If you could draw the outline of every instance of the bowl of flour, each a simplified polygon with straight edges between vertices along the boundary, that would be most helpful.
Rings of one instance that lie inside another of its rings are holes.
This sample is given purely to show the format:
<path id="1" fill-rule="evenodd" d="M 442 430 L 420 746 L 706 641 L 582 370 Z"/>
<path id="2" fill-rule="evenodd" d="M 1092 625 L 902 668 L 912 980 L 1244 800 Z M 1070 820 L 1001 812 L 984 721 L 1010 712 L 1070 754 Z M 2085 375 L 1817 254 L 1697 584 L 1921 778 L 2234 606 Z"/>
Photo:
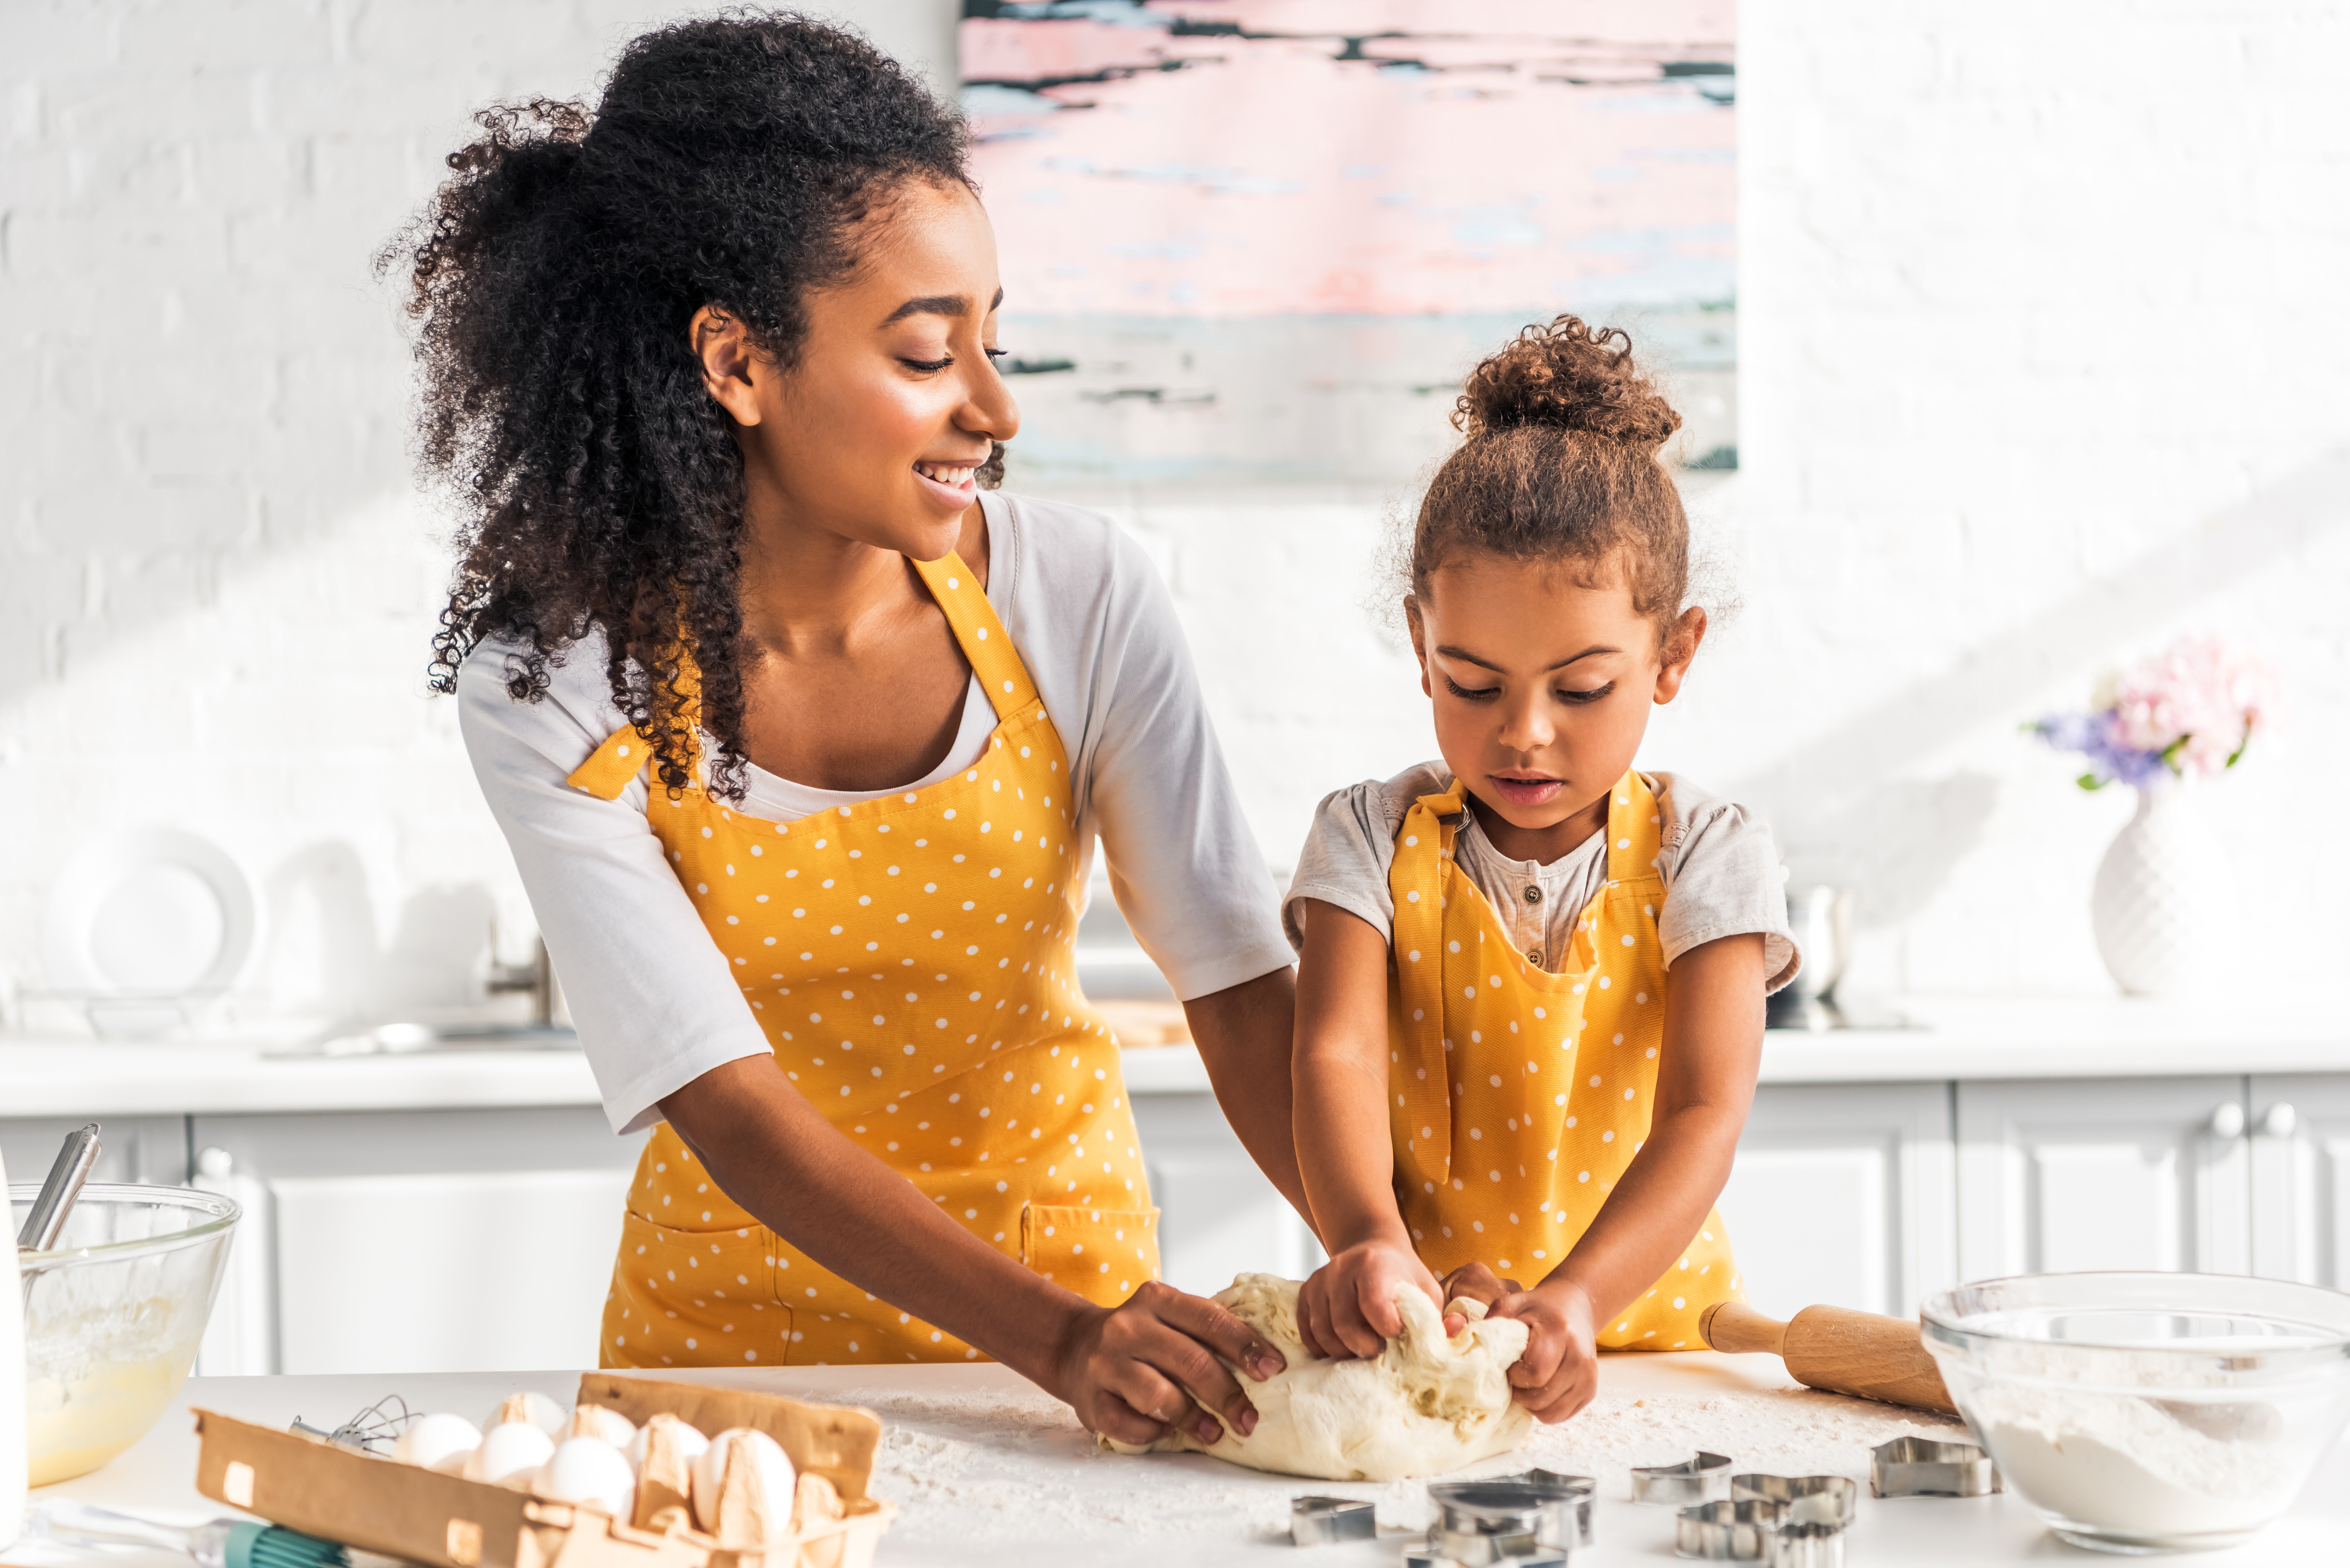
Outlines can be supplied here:
<path id="1" fill-rule="evenodd" d="M 1981 1282 L 1932 1297 L 1922 1309 L 1924 1340 L 1960 1411 L 2016 1491 L 2061 1538 L 2083 1547 L 2128 1552 L 2214 1549 L 2245 1541 L 2287 1509 L 2350 1417 L 2350 1293 L 2246 1276 L 2098 1272 Z"/>

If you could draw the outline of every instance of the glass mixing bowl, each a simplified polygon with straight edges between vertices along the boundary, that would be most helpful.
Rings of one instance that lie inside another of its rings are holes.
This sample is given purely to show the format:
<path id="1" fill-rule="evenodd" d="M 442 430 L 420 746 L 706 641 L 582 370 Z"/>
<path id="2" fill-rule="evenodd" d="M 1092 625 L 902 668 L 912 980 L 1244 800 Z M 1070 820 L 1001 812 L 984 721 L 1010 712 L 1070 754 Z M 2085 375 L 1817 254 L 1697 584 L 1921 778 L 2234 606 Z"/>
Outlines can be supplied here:
<path id="1" fill-rule="evenodd" d="M 2123 1553 L 2210 1549 L 2242 1542 L 2288 1509 L 2350 1417 L 2350 1295 L 2318 1287 L 2251 1277 L 2156 1272 L 2090 1272 L 1986 1281 L 1933 1296 L 1922 1308 L 1924 1346 L 1934 1355 L 1951 1396 L 2007 1481 L 2059 1536 L 2077 1545 Z"/>
<path id="2" fill-rule="evenodd" d="M 241 1210 L 233 1200 L 207 1192 L 172 1187 L 93 1183 L 84 1186 L 55 1249 L 17 1254 L 26 1283 L 25 1315 L 29 1482 L 37 1487 L 93 1471 L 142 1437 L 172 1402 L 192 1369 Z M 38 1189 L 36 1183 L 10 1186 L 12 1236 L 23 1221 Z"/>

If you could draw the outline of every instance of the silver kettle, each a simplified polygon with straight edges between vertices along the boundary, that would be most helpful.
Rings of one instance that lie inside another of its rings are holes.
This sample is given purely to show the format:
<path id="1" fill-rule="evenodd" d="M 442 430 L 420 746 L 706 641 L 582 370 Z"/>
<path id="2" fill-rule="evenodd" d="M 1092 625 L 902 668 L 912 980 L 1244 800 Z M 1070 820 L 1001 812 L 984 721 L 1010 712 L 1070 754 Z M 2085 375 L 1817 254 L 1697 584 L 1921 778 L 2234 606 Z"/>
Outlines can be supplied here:
<path id="1" fill-rule="evenodd" d="M 1822 1031 L 1847 1026 L 1847 1021 L 1835 1003 L 1835 991 L 1849 961 L 1853 896 L 1849 889 L 1813 886 L 1788 895 L 1789 929 L 1801 956 L 1801 969 L 1791 982 L 1769 998 L 1766 1012 L 1767 1027 Z"/>

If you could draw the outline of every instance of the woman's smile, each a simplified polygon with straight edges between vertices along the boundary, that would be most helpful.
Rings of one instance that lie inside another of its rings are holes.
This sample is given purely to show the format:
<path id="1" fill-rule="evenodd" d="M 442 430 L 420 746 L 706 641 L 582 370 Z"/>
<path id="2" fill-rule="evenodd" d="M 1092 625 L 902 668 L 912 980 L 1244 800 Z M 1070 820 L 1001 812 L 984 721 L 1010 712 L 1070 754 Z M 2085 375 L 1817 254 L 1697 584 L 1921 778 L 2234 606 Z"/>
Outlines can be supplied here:
<path id="1" fill-rule="evenodd" d="M 983 454 L 977 459 L 953 462 L 920 461 L 913 464 L 913 471 L 931 491 L 960 506 L 967 506 L 976 496 L 975 472 L 986 461 Z"/>

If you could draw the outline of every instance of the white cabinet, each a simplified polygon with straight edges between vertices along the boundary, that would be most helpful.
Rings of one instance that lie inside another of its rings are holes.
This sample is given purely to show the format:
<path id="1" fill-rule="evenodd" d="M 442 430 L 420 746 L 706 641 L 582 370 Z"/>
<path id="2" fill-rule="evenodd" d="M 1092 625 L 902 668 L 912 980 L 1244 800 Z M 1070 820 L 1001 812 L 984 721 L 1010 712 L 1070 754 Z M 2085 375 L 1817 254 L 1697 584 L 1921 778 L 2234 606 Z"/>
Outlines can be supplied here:
<path id="1" fill-rule="evenodd" d="M 443 1372 L 592 1366 L 629 1175 L 643 1139 L 614 1139 L 599 1110 L 587 1108 L 192 1117 L 197 1185 L 228 1192 L 247 1212 L 199 1365 L 206 1375 Z"/>
<path id="2" fill-rule="evenodd" d="M 2254 1076 L 2250 1082 L 2247 1125 L 2252 1172 L 2252 1271 L 2260 1274 L 2341 1289 L 2350 1288 L 2350 1075 Z"/>
<path id="3" fill-rule="evenodd" d="M 1920 1298 L 1957 1279 L 1955 1174 L 1950 1085 L 1938 1083 L 1845 1085 L 1766 1085 L 1759 1089 L 1720 1206 L 1749 1299 L 1758 1309 L 1783 1319 L 1814 1303 L 1829 1303 L 1903 1316 L 1913 1314 Z"/>
<path id="4" fill-rule="evenodd" d="M 1263 1174 L 1228 1124 L 1211 1093 L 1147 1093 L 1134 1096 L 1132 1102 L 1154 1201 L 1160 1210 L 1161 1278 L 1185 1292 L 1209 1296 L 1228 1287 L 1241 1272 L 1271 1272 L 1301 1279 L 1326 1260 L 1307 1225 Z"/>
<path id="5" fill-rule="evenodd" d="M 1962 1082 L 1956 1086 L 1959 1178 L 1960 1272 L 1964 1279 L 2084 1270 L 2183 1270 L 2240 1273 L 2251 1269 L 2251 1154 L 2243 1077 L 2216 1077 Z"/>

